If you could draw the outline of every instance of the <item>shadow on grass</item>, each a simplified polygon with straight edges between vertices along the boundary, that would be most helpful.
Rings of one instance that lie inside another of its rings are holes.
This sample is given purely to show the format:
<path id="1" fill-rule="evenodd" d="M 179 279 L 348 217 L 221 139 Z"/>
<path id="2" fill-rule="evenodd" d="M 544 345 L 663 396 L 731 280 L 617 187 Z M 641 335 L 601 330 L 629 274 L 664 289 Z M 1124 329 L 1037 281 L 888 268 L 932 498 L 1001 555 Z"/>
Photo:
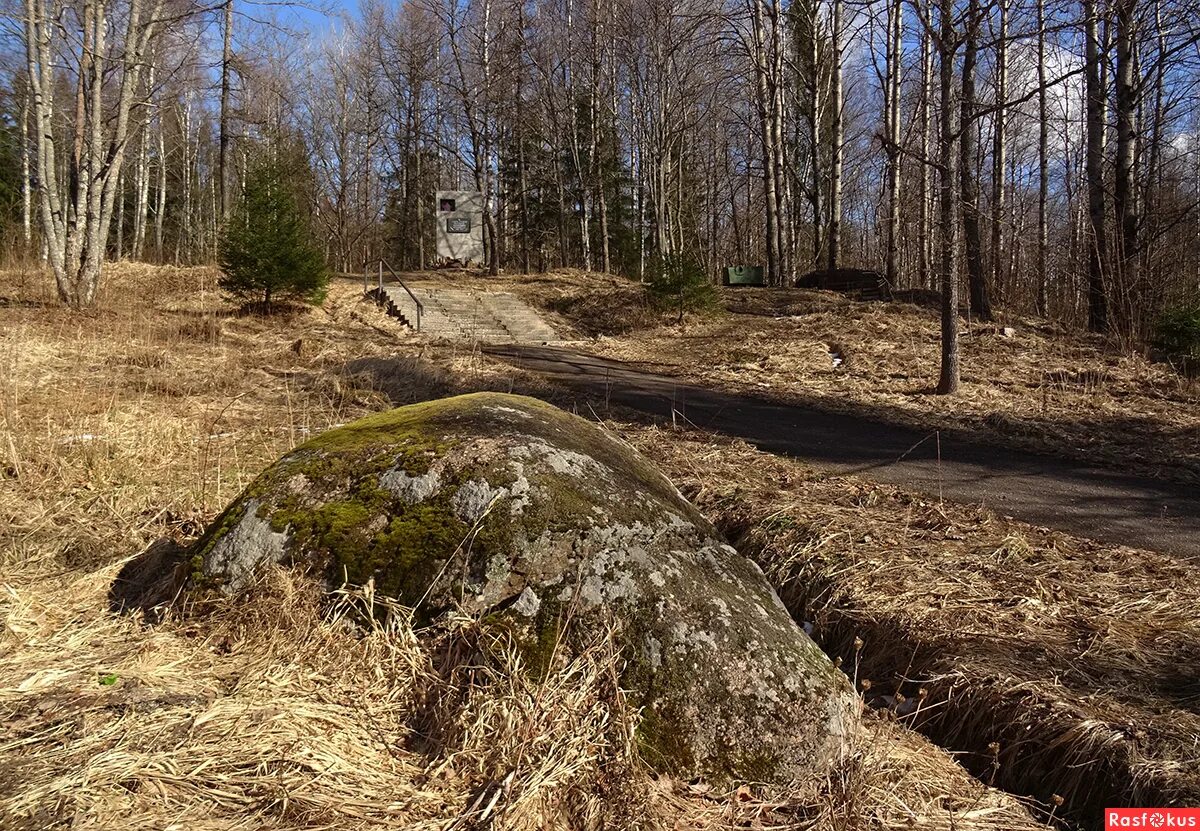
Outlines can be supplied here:
<path id="1" fill-rule="evenodd" d="M 1165 470 L 1119 458 L 1105 459 L 1103 443 L 1056 455 L 1040 447 L 1022 446 L 1021 437 L 999 432 L 982 421 L 976 430 L 914 426 L 912 414 L 884 406 L 847 406 L 826 398 L 800 395 L 785 399 L 712 390 L 590 355 L 547 347 L 488 347 L 487 353 L 563 385 L 602 414 L 610 404 L 630 408 L 673 423 L 740 437 L 769 452 L 800 458 L 840 473 L 855 473 L 967 503 L 984 503 L 1038 525 L 1056 527 L 1108 541 L 1191 555 L 1200 554 L 1200 496 L 1186 478 L 1195 475 L 1195 460 L 1181 459 L 1178 466 Z M 1114 435 L 1117 448 L 1127 441 L 1130 452 L 1163 427 L 1150 419 L 1128 418 L 1113 422 L 1075 423 L 1071 429 L 1091 435 Z"/>

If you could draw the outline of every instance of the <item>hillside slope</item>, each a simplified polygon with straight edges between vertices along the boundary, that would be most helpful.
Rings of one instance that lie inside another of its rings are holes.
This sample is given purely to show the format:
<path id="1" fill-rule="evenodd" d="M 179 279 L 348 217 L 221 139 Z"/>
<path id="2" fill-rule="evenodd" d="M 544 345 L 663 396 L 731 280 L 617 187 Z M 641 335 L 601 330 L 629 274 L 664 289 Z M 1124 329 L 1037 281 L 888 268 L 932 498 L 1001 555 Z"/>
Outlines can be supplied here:
<path id="1" fill-rule="evenodd" d="M 871 714 L 833 777 L 792 793 L 747 785 L 732 792 L 649 776 L 627 738 L 637 718 L 611 683 L 614 656 L 604 645 L 540 680 L 514 671 L 520 658 L 478 620 L 454 619 L 437 631 L 414 632 L 403 615 L 356 633 L 345 621 L 380 599 L 351 588 L 332 610 L 319 608 L 311 583 L 274 573 L 251 601 L 154 623 L 107 611 L 107 588 L 122 563 L 161 534 L 191 540 L 263 467 L 313 433 L 397 403 L 473 389 L 538 391 L 535 382 L 484 360 L 468 347 L 431 344 L 408 333 L 344 283 L 333 286 L 325 307 L 268 320 L 237 315 L 217 294 L 207 269 L 114 267 L 97 311 L 79 315 L 46 300 L 43 282 L 7 273 L 0 280 L 0 827 L 28 829 L 255 828 L 598 828 L 1033 829 L 1040 827 L 1018 801 L 971 778 L 952 758 L 909 729 Z"/>
<path id="2" fill-rule="evenodd" d="M 1066 331 L 1039 319 L 1017 319 L 995 324 L 962 322 L 962 392 L 953 396 L 935 396 L 941 335 L 936 310 L 907 303 L 858 302 L 834 293 L 794 289 L 722 288 L 720 306 L 714 313 L 690 315 L 680 327 L 650 310 L 638 284 L 612 277 L 569 272 L 502 280 L 576 330 L 583 350 L 714 387 L 856 413 L 929 430 L 956 428 L 1010 447 L 1045 451 L 1154 476 L 1198 483 L 1200 474 L 1200 382 L 1181 377 L 1169 367 L 1120 350 L 1100 337 Z"/>

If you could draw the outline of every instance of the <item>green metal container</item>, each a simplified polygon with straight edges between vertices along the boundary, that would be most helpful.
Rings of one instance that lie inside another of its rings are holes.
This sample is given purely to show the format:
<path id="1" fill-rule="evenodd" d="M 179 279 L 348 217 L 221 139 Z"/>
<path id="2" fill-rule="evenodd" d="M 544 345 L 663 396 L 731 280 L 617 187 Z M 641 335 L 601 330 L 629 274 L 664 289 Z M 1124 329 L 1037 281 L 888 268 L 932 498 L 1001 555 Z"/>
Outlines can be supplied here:
<path id="1" fill-rule="evenodd" d="M 741 265 L 726 267 L 725 272 L 725 286 L 764 286 L 763 266 L 749 266 Z"/>

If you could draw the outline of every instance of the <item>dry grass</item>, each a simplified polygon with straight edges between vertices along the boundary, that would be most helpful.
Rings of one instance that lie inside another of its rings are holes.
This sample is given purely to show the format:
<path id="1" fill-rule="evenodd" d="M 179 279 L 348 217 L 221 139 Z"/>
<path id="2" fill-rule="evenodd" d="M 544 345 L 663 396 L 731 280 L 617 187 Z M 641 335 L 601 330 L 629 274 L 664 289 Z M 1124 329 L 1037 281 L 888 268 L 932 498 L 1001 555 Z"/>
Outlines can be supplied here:
<path id="1" fill-rule="evenodd" d="M 949 398 L 932 394 L 938 375 L 940 341 L 936 311 L 914 305 L 855 302 L 835 293 L 798 290 L 724 289 L 722 295 L 725 314 L 693 316 L 681 327 L 647 316 L 633 283 L 611 287 L 611 277 L 555 274 L 552 292 L 535 283 L 527 298 L 566 312 L 582 335 L 604 334 L 586 347 L 590 351 L 719 388 L 835 409 L 849 410 L 920 427 L 965 430 L 1011 446 L 1056 452 L 1091 462 L 1105 460 L 1146 473 L 1200 483 L 1200 387 L 1164 365 L 1119 352 L 1097 337 L 1067 333 L 1042 320 L 1023 319 L 990 325 L 965 323 L 962 338 L 962 392 Z M 587 305 L 572 306 L 560 297 L 589 297 Z M 1001 324 L 1016 329 L 1014 338 L 1000 335 Z M 593 321 L 622 321 L 601 331 Z M 526 278 L 513 278 L 518 291 Z"/>
<path id="2" fill-rule="evenodd" d="M 62 579 L 51 592 L 8 587 L 6 618 L 15 655 L 0 662 L 0 706 L 12 713 L 3 735 L 4 786 L 0 790 L 0 819 L 6 827 L 189 828 L 436 828 L 493 817 L 498 828 L 534 828 L 556 818 L 587 821 L 600 785 L 621 791 L 633 807 L 645 787 L 629 780 L 626 744 L 632 717 L 614 685 L 610 641 L 602 642 L 539 682 L 521 669 L 515 648 L 471 621 L 452 620 L 435 636 L 417 639 L 402 613 L 365 628 L 359 623 L 372 600 L 348 593 L 332 611 L 319 612 L 315 588 L 279 572 L 269 576 L 257 596 L 215 612 L 147 627 L 128 617 L 100 613 L 111 568 Z"/>
<path id="3" fill-rule="evenodd" d="M 159 535 L 191 540 L 256 473 L 307 435 L 388 405 L 469 388 L 529 389 L 530 381 L 485 362 L 470 347 L 433 347 L 412 337 L 359 296 L 354 283 L 335 284 L 325 307 L 276 320 L 236 316 L 217 295 L 211 271 L 125 265 L 111 270 L 98 311 L 80 316 L 54 306 L 39 275 L 0 273 L 0 798 L 0 828 L 646 828 L 1027 829 L 1037 827 L 1016 800 L 980 785 L 926 739 L 872 715 L 834 775 L 799 794 L 746 786 L 728 794 L 651 775 L 640 766 L 631 737 L 637 720 L 614 681 L 620 663 L 608 638 L 541 679 L 523 672 L 503 635 L 465 618 L 414 633 L 401 609 L 384 622 L 368 622 L 369 590 L 347 591 L 330 609 L 310 584 L 282 572 L 269 573 L 254 595 L 236 604 L 179 613 L 155 624 L 108 612 L 108 587 L 121 564 Z"/>
<path id="4" fill-rule="evenodd" d="M 7 713 L 0 737 L 0 826 L 8 828 L 500 828 L 830 828 L 1029 829 L 1037 827 L 1012 799 L 973 781 L 946 756 L 906 729 L 872 717 L 842 765 L 817 796 L 804 799 L 746 786 L 730 794 L 643 773 L 630 740 L 636 721 L 614 681 L 619 662 L 608 639 L 541 679 L 522 671 L 517 651 L 497 633 L 469 620 L 451 620 L 432 632 L 413 633 L 403 613 L 364 628 L 363 613 L 376 599 L 348 592 L 332 612 L 319 613 L 314 588 L 277 571 L 246 601 L 199 617 L 174 619 L 149 627 L 132 618 L 100 613 L 114 568 L 42 580 L 35 589 L 6 584 L 7 657 L 0 659 L 0 709 Z"/>
<path id="5" fill-rule="evenodd" d="M 980 508 L 947 505 L 848 477 L 823 477 L 797 463 L 755 451 L 742 442 L 649 429 L 627 432 L 745 552 L 757 558 L 797 617 L 812 623 L 819 641 L 851 669 L 874 705 L 899 714 L 943 745 L 964 752 L 960 758 L 979 775 L 1016 792 L 1035 795 L 1048 805 L 1059 795 L 1065 811 L 1094 825 L 1105 804 L 1195 804 L 1200 801 L 1200 624 L 1195 613 L 1200 601 L 1194 562 L 1127 548 L 1110 547 L 1001 519 Z"/>

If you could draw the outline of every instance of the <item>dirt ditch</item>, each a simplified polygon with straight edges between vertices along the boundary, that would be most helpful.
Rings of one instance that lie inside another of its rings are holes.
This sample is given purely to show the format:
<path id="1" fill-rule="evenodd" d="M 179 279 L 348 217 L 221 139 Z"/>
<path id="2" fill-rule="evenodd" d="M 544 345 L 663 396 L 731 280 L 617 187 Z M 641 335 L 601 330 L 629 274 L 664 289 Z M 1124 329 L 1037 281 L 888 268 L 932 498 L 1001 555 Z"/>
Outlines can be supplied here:
<path id="1" fill-rule="evenodd" d="M 1105 806 L 1199 804 L 1200 780 L 1196 764 L 1200 731 L 1200 624 L 1194 612 L 1200 597 L 1192 563 L 1147 551 L 1107 546 L 996 517 L 986 510 L 945 504 L 853 478 L 821 476 L 802 464 L 761 453 L 740 442 L 650 428 L 630 428 L 628 438 L 660 464 L 737 546 L 762 565 L 795 615 L 856 680 L 867 702 L 947 748 L 982 781 L 1037 800 L 1044 816 L 1094 828 Z"/>

